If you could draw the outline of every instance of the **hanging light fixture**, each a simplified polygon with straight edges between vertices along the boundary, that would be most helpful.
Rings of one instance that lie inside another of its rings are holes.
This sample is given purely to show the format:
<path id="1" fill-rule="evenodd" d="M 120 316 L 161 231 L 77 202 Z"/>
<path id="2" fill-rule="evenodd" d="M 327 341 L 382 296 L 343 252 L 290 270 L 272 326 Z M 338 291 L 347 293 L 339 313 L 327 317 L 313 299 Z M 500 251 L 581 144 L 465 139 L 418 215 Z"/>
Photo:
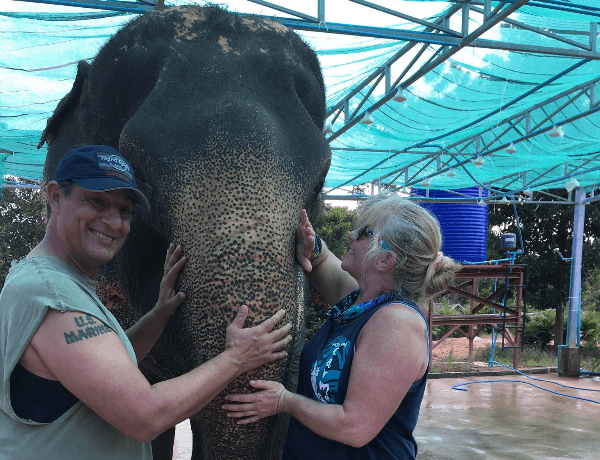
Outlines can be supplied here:
<path id="1" fill-rule="evenodd" d="M 471 160 L 472 164 L 479 168 L 480 167 L 484 164 L 485 161 L 483 157 L 478 157 L 476 158 Z"/>
<path id="2" fill-rule="evenodd" d="M 402 87 L 399 87 L 398 91 L 396 93 L 392 99 L 396 102 L 403 102 L 407 100 L 407 98 L 405 95 Z"/>
<path id="3" fill-rule="evenodd" d="M 509 146 L 507 147 L 505 151 L 508 153 L 516 153 L 517 150 L 515 146 L 514 142 L 511 142 Z"/>
<path id="4" fill-rule="evenodd" d="M 362 123 L 368 126 L 372 124 L 373 123 L 373 119 L 370 113 L 370 112 L 367 111 L 361 120 L 361 124 Z"/>
<path id="5" fill-rule="evenodd" d="M 428 187 L 430 184 L 430 180 L 429 178 L 425 178 L 424 180 L 423 178 L 422 184 L 423 186 Z"/>
<path id="6" fill-rule="evenodd" d="M 454 168 L 451 168 L 448 173 L 447 176 L 452 178 L 452 177 L 456 176 L 457 173 L 455 172 Z"/>
<path id="7" fill-rule="evenodd" d="M 499 204 L 509 204 L 509 201 L 506 196 L 503 196 L 501 200 L 500 199 Z"/>
<path id="8" fill-rule="evenodd" d="M 522 191 L 523 195 L 528 196 L 526 197 L 531 198 L 533 195 L 533 191 L 529 189 L 526 189 Z"/>
<path id="9" fill-rule="evenodd" d="M 572 178 L 565 184 L 565 188 L 569 193 L 576 188 L 580 187 L 580 183 L 574 178 Z"/>
<path id="10" fill-rule="evenodd" d="M 479 200 L 477 204 L 481 206 L 486 206 L 486 202 L 482 199 L 479 199 Z"/>
<path id="11" fill-rule="evenodd" d="M 552 129 L 550 130 L 549 135 L 551 137 L 564 137 L 564 132 L 561 126 L 554 125 Z"/>
<path id="12" fill-rule="evenodd" d="M 323 134 L 326 135 L 333 134 L 333 130 L 332 125 L 333 124 L 329 123 L 324 127 L 323 132 Z"/>

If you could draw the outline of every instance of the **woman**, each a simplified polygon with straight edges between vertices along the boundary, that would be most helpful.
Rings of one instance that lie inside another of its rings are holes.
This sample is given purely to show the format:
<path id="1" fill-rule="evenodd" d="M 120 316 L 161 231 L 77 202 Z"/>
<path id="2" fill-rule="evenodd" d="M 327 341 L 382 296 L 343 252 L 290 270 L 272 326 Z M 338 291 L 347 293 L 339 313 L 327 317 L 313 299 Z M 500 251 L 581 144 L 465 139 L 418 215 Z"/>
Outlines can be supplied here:
<path id="1" fill-rule="evenodd" d="M 250 381 L 251 386 L 261 391 L 249 394 L 227 396 L 224 409 L 241 424 L 251 423 L 264 417 L 283 412 L 293 415 L 282 459 L 415 459 L 418 447 L 412 433 L 415 427 L 429 369 L 429 338 L 426 320 L 416 303 L 421 302 L 444 290 L 460 266 L 440 252 L 441 236 L 439 225 L 435 218 L 419 205 L 394 195 L 373 197 L 359 208 L 356 230 L 349 234 L 350 250 L 343 262 L 339 261 L 316 236 L 304 210 L 297 232 L 297 258 L 311 284 L 333 307 L 328 313 L 328 320 L 304 348 L 301 357 L 297 394 L 289 392 L 279 383 L 267 381 Z"/>

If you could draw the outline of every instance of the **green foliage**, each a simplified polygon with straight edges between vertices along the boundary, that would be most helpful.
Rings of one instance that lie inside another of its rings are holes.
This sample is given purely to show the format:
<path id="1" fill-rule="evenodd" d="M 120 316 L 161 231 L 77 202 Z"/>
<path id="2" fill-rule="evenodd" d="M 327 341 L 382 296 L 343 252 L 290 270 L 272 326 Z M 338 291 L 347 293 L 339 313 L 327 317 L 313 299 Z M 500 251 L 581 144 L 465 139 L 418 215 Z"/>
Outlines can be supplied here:
<path id="1" fill-rule="evenodd" d="M 525 329 L 524 343 L 527 344 L 535 345 L 541 349 L 546 349 L 554 337 L 554 328 L 556 317 L 556 311 L 552 310 L 547 310 L 526 318 Z"/>
<path id="2" fill-rule="evenodd" d="M 354 222 L 356 218 L 356 212 L 348 210 L 342 207 L 333 207 L 325 204 L 323 211 L 313 224 L 314 231 L 326 242 L 328 248 L 341 260 L 345 257 L 350 248 L 350 244 L 347 237 L 348 233 L 354 229 Z"/>
<path id="3" fill-rule="evenodd" d="M 30 189 L 4 189 L 3 194 L 3 200 L 0 200 L 0 290 L 3 286 L 5 278 L 13 261 L 19 260 L 27 255 L 35 245 L 41 241 L 45 233 L 44 212 L 42 204 L 38 199 L 39 191 Z"/>
<path id="4" fill-rule="evenodd" d="M 434 314 L 448 316 L 453 315 L 466 314 L 466 309 L 459 304 L 451 304 L 446 296 L 441 298 L 435 300 L 440 303 L 434 303 Z M 434 326 L 432 329 L 432 340 L 436 341 L 442 338 L 446 333 L 450 331 L 453 326 Z M 450 337 L 455 338 L 465 337 L 464 335 L 457 330 L 452 333 Z"/>
<path id="5" fill-rule="evenodd" d="M 555 310 L 557 306 L 564 305 L 568 302 L 570 275 L 570 264 L 562 260 L 553 252 L 553 248 L 559 248 L 562 254 L 568 257 L 571 253 L 574 210 L 572 206 L 566 206 L 542 204 L 518 206 L 518 212 L 524 244 L 525 253 L 517 257 L 517 262 L 528 265 L 528 280 L 527 303 L 539 310 Z M 582 263 L 582 273 L 587 273 L 600 265 L 598 254 L 600 247 L 600 204 L 596 202 L 586 206 L 584 229 L 584 241 Z M 513 207 L 507 206 L 495 206 L 490 208 L 489 217 L 488 250 L 488 259 L 495 259 L 505 257 L 500 248 L 500 234 L 509 232 L 518 234 Z M 553 195 L 567 197 L 565 189 L 549 190 Z"/>
<path id="6" fill-rule="evenodd" d="M 600 341 L 600 312 L 588 311 L 590 312 L 584 312 L 581 317 L 581 339 L 591 346 L 596 346 Z"/>
<path id="7" fill-rule="evenodd" d="M 557 356 L 556 352 L 550 349 L 544 350 L 535 345 L 525 345 L 523 349 L 519 353 L 519 367 L 557 367 Z M 494 351 L 494 361 L 508 365 L 513 367 L 513 349 L 506 348 L 502 351 L 501 346 L 501 342 L 499 338 Z M 488 362 L 491 354 L 491 346 L 489 346 L 475 349 L 473 360 L 477 362 Z"/>
<path id="8" fill-rule="evenodd" d="M 589 272 L 582 284 L 581 301 L 582 311 L 600 312 L 600 268 L 595 268 Z"/>

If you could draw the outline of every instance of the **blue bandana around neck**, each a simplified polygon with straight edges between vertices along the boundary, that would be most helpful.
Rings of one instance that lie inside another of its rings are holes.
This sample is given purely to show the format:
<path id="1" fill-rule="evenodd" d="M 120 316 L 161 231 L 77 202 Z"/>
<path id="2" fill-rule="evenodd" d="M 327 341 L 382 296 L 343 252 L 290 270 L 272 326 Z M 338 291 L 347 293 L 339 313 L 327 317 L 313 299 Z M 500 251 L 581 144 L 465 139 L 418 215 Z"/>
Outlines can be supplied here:
<path id="1" fill-rule="evenodd" d="M 339 302 L 325 314 L 332 319 L 334 326 L 347 323 L 357 318 L 370 309 L 385 303 L 388 303 L 398 297 L 398 293 L 394 291 L 389 292 L 378 297 L 362 303 L 354 305 L 360 293 L 360 289 L 358 289 L 353 292 L 339 301 Z"/>

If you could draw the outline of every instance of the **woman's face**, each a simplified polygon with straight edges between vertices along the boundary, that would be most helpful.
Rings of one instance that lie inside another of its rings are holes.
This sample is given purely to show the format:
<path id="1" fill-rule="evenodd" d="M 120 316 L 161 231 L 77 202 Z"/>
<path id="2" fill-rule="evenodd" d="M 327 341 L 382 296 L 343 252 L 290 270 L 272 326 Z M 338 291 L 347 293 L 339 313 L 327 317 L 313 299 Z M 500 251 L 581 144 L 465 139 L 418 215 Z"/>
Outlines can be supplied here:
<path id="1" fill-rule="evenodd" d="M 368 227 L 363 227 L 360 229 L 349 232 L 347 237 L 350 242 L 350 249 L 342 263 L 341 268 L 349 273 L 354 278 L 359 281 L 364 270 L 367 269 L 370 261 L 366 257 L 372 236 L 367 232 Z"/>

